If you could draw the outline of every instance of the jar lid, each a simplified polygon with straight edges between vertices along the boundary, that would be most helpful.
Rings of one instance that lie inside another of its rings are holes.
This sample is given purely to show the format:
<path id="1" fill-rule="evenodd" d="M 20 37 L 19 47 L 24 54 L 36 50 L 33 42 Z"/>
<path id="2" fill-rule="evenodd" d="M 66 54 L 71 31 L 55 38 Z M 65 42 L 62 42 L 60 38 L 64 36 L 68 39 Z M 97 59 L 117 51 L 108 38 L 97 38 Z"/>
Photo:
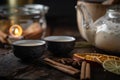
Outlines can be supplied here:
<path id="1" fill-rule="evenodd" d="M 24 11 L 28 14 L 34 14 L 47 13 L 47 12 L 49 8 L 50 7 L 38 4 L 27 4 L 29 5 L 25 5 L 23 8 L 23 12 Z"/>
<path id="2" fill-rule="evenodd" d="M 46 14 L 49 8 L 49 7 L 44 5 L 38 4 L 26 4 L 28 5 L 14 7 L 4 6 L 0 6 L 0 14 L 7 15 L 7 16 L 16 14 L 17 15 L 39 15 L 44 13 L 45 14 Z"/>

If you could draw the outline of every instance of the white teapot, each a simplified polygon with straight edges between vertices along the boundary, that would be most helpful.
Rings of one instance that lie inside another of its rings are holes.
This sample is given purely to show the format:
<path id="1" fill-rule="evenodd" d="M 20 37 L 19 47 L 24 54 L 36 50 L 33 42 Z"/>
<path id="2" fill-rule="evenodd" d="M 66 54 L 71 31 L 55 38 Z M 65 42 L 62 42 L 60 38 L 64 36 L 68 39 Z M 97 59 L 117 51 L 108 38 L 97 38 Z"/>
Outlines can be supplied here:
<path id="1" fill-rule="evenodd" d="M 93 20 L 87 9 L 84 5 L 80 4 L 81 5 L 77 5 L 77 9 L 79 12 L 79 13 L 82 17 L 82 19 L 80 23 L 83 23 L 77 27 L 80 27 L 81 31 L 80 29 L 81 35 L 82 37 L 93 45 L 97 47 L 98 48 L 103 49 L 108 51 L 119 52 L 120 52 L 120 5 L 111 6 L 106 12 L 105 15 L 98 19 L 94 22 L 93 21 Z M 96 13 L 97 15 L 97 12 Z M 78 23 L 79 25 L 79 22 Z"/>

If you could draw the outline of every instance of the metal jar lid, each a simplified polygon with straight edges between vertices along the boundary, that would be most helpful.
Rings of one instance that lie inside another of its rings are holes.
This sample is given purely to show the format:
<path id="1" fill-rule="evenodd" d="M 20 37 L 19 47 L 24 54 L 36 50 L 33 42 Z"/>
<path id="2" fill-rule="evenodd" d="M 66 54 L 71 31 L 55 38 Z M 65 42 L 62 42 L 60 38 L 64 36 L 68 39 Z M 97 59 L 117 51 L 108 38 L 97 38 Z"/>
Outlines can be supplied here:
<path id="1" fill-rule="evenodd" d="M 0 14 L 7 15 L 7 16 L 10 15 L 15 15 L 13 14 L 22 15 L 37 15 L 46 14 L 49 8 L 49 7 L 44 5 L 38 4 L 26 4 L 28 5 L 20 6 L 13 7 L 5 6 L 0 6 Z"/>

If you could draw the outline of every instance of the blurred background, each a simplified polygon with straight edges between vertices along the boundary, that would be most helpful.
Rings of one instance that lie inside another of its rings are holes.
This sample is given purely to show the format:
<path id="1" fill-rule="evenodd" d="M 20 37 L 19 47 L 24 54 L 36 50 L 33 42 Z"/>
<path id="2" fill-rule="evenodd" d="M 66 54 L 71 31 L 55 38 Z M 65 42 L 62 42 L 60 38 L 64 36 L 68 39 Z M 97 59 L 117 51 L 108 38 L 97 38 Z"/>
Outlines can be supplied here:
<path id="1" fill-rule="evenodd" d="M 75 9 L 76 1 L 78 0 L 35 0 L 34 3 L 48 5 L 50 8 L 48 12 L 47 19 L 48 17 L 48 22 L 49 20 L 49 19 L 53 19 L 52 23 L 65 22 L 66 24 L 75 25 L 76 23 Z"/>
<path id="2" fill-rule="evenodd" d="M 33 4 L 41 4 L 49 6 L 50 9 L 49 10 L 46 16 L 48 24 L 52 24 L 50 25 L 54 24 L 53 25 L 57 24 L 61 24 L 64 25 L 62 24 L 76 25 L 76 18 L 75 14 L 76 16 L 75 12 L 75 8 L 74 8 L 76 4 L 77 0 L 1 0 L 0 5 L 8 5 L 11 1 L 11 3 L 15 1 L 16 1 L 17 6 L 18 5 Z"/>
<path id="3" fill-rule="evenodd" d="M 76 13 L 75 6 L 77 4 L 77 0 L 1 0 L 0 5 L 6 5 L 13 4 L 18 6 L 22 6 L 26 4 L 41 4 L 49 7 L 48 13 L 45 16 L 47 23 L 47 29 L 45 35 L 45 36 L 54 35 L 64 35 L 73 36 L 77 38 L 81 38 L 78 36 L 80 36 L 77 25 Z"/>

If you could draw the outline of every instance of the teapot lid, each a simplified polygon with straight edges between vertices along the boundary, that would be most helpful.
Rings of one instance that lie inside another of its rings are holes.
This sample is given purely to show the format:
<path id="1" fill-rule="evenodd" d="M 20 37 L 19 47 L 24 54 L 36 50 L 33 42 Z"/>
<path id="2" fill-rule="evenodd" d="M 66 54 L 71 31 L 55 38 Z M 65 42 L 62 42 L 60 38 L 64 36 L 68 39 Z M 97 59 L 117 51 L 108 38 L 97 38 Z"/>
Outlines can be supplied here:
<path id="1" fill-rule="evenodd" d="M 116 11 L 120 12 L 120 5 L 114 5 L 112 6 L 111 6 L 107 9 L 110 11 Z"/>
<path id="2" fill-rule="evenodd" d="M 107 0 L 79 0 L 77 1 L 81 1 L 93 3 L 101 3 Z"/>

